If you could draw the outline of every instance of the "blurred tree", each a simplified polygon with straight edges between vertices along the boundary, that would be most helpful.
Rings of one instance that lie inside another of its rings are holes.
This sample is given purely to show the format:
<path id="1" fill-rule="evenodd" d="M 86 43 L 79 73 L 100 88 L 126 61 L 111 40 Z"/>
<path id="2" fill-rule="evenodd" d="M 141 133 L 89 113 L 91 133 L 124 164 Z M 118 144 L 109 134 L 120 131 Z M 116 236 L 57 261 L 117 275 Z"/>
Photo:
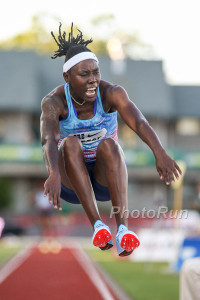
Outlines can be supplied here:
<path id="1" fill-rule="evenodd" d="M 23 32 L 11 38 L 0 43 L 0 48 L 3 49 L 10 50 L 14 49 L 21 50 L 34 50 L 42 54 L 49 53 L 53 52 L 55 49 L 55 44 L 51 36 L 47 31 L 42 23 L 42 19 L 41 15 L 37 15 L 32 18 L 30 28 Z"/>
<path id="2" fill-rule="evenodd" d="M 52 54 L 57 48 L 57 46 L 49 31 L 45 27 L 43 23 L 43 15 L 39 14 L 34 16 L 31 21 L 31 25 L 29 29 L 15 36 L 4 41 L 0 42 L 0 49 L 7 50 L 11 50 L 15 49 L 20 50 L 32 50 L 37 52 L 41 54 Z M 106 42 L 102 40 L 97 40 L 93 46 L 91 50 L 98 54 L 101 53 L 105 54 L 107 50 L 106 49 Z M 66 32 L 70 32 L 70 24 L 66 29 L 63 24 L 63 28 Z M 78 33 L 76 27 L 74 29 L 74 34 Z M 57 38 L 56 30 L 54 32 Z M 87 35 L 86 38 L 87 40 Z"/>
<path id="3" fill-rule="evenodd" d="M 124 53 L 126 57 L 136 58 L 141 53 L 141 58 L 147 54 L 151 56 L 152 51 L 148 51 L 152 48 L 140 40 L 139 36 L 134 32 L 128 32 L 123 30 L 119 30 L 114 15 L 110 14 L 103 14 L 98 16 L 91 20 L 92 30 L 92 36 L 95 42 L 90 45 L 91 50 L 98 55 L 104 55 L 108 53 L 107 44 L 110 39 L 114 37 L 120 40 Z M 50 17 L 45 14 L 41 13 L 34 16 L 31 21 L 31 26 L 25 31 L 19 34 L 0 43 L 0 49 L 9 50 L 17 49 L 18 50 L 32 50 L 37 52 L 41 54 L 52 54 L 57 48 L 56 44 L 51 35 L 44 24 L 44 18 L 47 17 L 48 19 L 48 23 L 54 19 L 58 25 L 59 19 L 55 17 Z M 66 32 L 70 32 L 70 24 L 66 29 L 63 24 L 63 28 Z M 84 34 L 86 39 L 91 37 Z M 55 36 L 57 36 L 56 31 L 54 29 Z M 81 26 L 77 26 L 80 30 L 81 30 Z M 76 33 L 76 26 L 74 32 Z M 136 55 L 134 57 L 134 52 Z"/>
<path id="4" fill-rule="evenodd" d="M 155 58 L 156 56 L 152 47 L 146 43 L 141 40 L 137 32 L 130 29 L 129 30 L 125 29 L 119 29 L 119 25 L 116 20 L 113 14 L 102 14 L 90 20 L 93 26 L 93 31 L 95 34 L 95 43 L 91 45 L 91 50 L 99 54 L 103 54 L 108 53 L 108 45 L 110 41 L 114 39 L 119 41 L 121 45 L 124 55 L 124 57 L 127 57 L 135 59 L 148 59 Z"/>

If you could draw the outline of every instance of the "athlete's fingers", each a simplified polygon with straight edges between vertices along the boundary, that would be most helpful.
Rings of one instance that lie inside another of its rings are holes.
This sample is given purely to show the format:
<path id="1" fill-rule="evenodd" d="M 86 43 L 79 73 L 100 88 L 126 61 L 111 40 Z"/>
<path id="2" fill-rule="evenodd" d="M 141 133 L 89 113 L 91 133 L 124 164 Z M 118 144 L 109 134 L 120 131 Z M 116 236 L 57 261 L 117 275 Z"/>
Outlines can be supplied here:
<path id="1" fill-rule="evenodd" d="M 164 177 L 161 170 L 159 169 L 157 169 L 160 179 L 163 180 L 164 178 Z"/>
<path id="2" fill-rule="evenodd" d="M 49 199 L 49 203 L 52 204 L 52 194 L 50 190 L 48 193 L 49 194 L 49 198 L 47 199 Z"/>
<path id="3" fill-rule="evenodd" d="M 52 205 L 52 197 L 50 193 L 49 196 L 49 204 Z"/>
<path id="4" fill-rule="evenodd" d="M 45 187 L 44 193 L 44 197 L 47 197 L 45 196 L 49 195 L 48 199 L 50 206 L 52 204 L 51 197 L 48 187 Z"/>
<path id="5" fill-rule="evenodd" d="M 45 198 L 48 194 L 48 191 L 45 189 L 43 194 Z"/>
<path id="6" fill-rule="evenodd" d="M 175 167 L 178 171 L 180 175 L 182 175 L 182 171 L 176 162 L 174 162 Z M 177 177 L 177 179 L 178 179 L 178 178 Z"/>
<path id="7" fill-rule="evenodd" d="M 62 210 L 61 205 L 60 196 L 58 196 L 57 200 L 58 206 L 58 210 L 62 211 L 60 210 Z"/>
<path id="8" fill-rule="evenodd" d="M 163 180 L 164 178 L 164 176 L 161 172 L 160 177 L 160 179 Z"/>
<path id="9" fill-rule="evenodd" d="M 55 192 L 53 195 L 53 206 L 56 210 L 57 208 L 57 197 Z"/>
<path id="10" fill-rule="evenodd" d="M 169 176 L 167 172 L 166 172 L 164 176 L 164 180 L 166 185 L 169 185 L 170 183 Z"/>
<path id="11" fill-rule="evenodd" d="M 46 185 L 44 185 L 44 197 L 46 197 L 48 193 L 48 189 Z"/>
<path id="12" fill-rule="evenodd" d="M 173 173 L 171 170 L 169 173 L 168 171 L 168 176 L 170 183 L 174 183 L 175 182 Z"/>
<path id="13" fill-rule="evenodd" d="M 179 175 L 176 168 L 174 168 L 173 172 L 177 180 L 179 179 Z"/>

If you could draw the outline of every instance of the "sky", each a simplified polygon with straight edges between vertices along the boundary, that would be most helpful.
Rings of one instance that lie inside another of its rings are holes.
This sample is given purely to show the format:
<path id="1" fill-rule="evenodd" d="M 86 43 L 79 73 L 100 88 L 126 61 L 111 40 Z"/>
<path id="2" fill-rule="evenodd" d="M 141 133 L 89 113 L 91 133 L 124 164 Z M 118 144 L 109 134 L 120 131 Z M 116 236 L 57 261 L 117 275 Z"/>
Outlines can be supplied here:
<path id="1" fill-rule="evenodd" d="M 137 33 L 141 40 L 148 44 L 152 45 L 158 59 L 163 60 L 163 69 L 165 73 L 166 79 L 170 84 L 196 85 L 200 85 L 200 20 L 199 16 L 200 6 L 200 0 L 125 0 L 121 1 L 117 0 L 102 0 L 98 2 L 90 0 L 77 0 L 73 1 L 63 0 L 52 1 L 42 0 L 27 1 L 23 0 L 8 0 L 1 3 L 0 18 L 0 41 L 28 29 L 30 25 L 32 16 L 39 13 L 44 13 L 55 18 L 46 18 L 48 23 L 49 31 L 58 27 L 58 22 L 61 21 L 68 26 L 72 21 L 80 26 L 82 31 L 92 36 L 92 29 L 90 20 L 101 14 L 113 14 L 115 18 L 115 25 L 117 29 L 128 30 L 126 31 Z M 101 34 L 106 34 L 106 28 L 102 29 Z"/>

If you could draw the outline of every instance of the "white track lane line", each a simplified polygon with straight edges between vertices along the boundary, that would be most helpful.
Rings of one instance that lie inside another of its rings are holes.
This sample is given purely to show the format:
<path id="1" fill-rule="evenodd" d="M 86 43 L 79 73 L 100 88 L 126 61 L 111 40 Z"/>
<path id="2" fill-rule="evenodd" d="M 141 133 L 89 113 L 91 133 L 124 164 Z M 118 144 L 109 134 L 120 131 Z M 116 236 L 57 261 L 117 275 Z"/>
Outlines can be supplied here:
<path id="1" fill-rule="evenodd" d="M 12 273 L 30 256 L 32 252 L 31 249 L 34 246 L 31 246 L 24 249 L 17 254 L 3 266 L 0 270 L 0 284 Z"/>
<path id="2" fill-rule="evenodd" d="M 74 255 L 77 260 L 85 272 L 97 289 L 104 300 L 115 300 L 111 294 L 109 290 L 105 284 L 96 270 L 88 256 L 86 254 L 78 244 L 76 244 L 75 249 L 76 252 L 75 255 Z"/>

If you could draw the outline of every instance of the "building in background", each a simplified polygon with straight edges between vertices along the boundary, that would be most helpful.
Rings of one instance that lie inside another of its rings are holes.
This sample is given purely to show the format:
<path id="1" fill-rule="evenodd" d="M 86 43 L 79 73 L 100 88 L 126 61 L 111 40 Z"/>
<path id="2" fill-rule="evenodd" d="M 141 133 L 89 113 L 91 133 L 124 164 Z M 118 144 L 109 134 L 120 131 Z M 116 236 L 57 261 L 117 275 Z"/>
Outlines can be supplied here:
<path id="1" fill-rule="evenodd" d="M 50 57 L 40 56 L 32 52 L 20 52 L 14 51 L 6 52 L 0 51 L 1 74 L 0 72 L 0 88 L 1 92 L 0 105 L 0 180 L 7 178 L 11 183 L 12 202 L 11 207 L 13 213 L 23 214 L 31 210 L 29 196 L 37 181 L 44 178 L 47 174 L 43 161 L 40 142 L 39 123 L 42 98 L 55 87 L 64 83 L 62 72 L 63 59 L 52 60 Z M 193 200 L 196 185 L 200 180 L 200 86 L 172 86 L 166 83 L 162 67 L 162 61 L 136 61 L 130 60 L 114 61 L 107 57 L 101 57 L 100 62 L 101 73 L 103 79 L 123 86 L 127 91 L 131 99 L 143 113 L 160 138 L 163 145 L 175 159 L 184 160 L 187 166 L 187 170 L 184 180 L 184 208 L 190 208 Z M 154 157 L 150 150 L 123 122 L 119 116 L 119 138 L 126 155 L 129 177 L 129 209 L 135 209 L 150 208 L 165 205 L 172 209 L 173 201 L 173 192 L 171 188 L 166 186 L 160 180 L 155 168 Z"/>

